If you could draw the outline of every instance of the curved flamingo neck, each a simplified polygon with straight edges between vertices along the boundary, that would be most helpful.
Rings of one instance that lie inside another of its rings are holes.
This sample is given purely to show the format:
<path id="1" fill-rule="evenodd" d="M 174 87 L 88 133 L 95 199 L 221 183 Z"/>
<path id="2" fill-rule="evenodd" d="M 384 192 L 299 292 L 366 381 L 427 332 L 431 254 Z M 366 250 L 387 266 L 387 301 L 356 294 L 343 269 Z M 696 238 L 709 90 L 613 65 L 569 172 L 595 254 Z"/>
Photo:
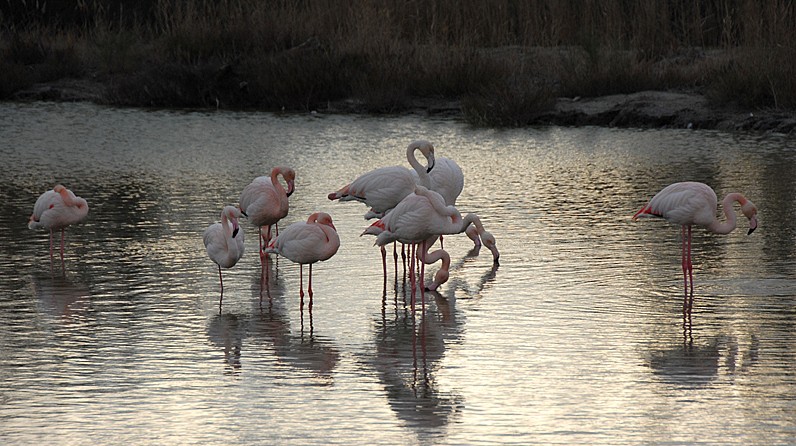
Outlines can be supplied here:
<path id="1" fill-rule="evenodd" d="M 57 188 L 56 192 L 60 195 L 65 206 L 70 207 L 76 207 L 80 208 L 85 202 L 85 200 L 79 199 L 72 194 L 69 190 L 62 186 Z"/>
<path id="2" fill-rule="evenodd" d="M 737 215 L 733 207 L 734 202 L 738 202 L 742 207 L 748 200 L 740 193 L 730 193 L 723 199 L 722 204 L 723 212 L 726 218 L 725 222 L 719 222 L 716 218 L 708 228 L 710 231 L 718 234 L 728 234 L 736 228 L 737 222 Z"/>
<path id="3" fill-rule="evenodd" d="M 481 234 L 485 231 L 485 229 L 478 215 L 473 213 L 468 213 L 462 221 L 461 227 L 459 232 L 465 232 L 468 226 L 472 223 L 476 228 L 478 233 Z"/>
<path id="4" fill-rule="evenodd" d="M 285 189 L 279 181 L 278 178 L 280 174 L 284 176 L 283 171 L 279 168 L 273 168 L 270 177 L 271 177 L 271 181 L 275 189 L 279 191 L 280 195 L 286 195 L 287 193 Z"/>
<path id="5" fill-rule="evenodd" d="M 415 153 L 419 148 L 414 145 L 410 145 L 407 149 L 406 156 L 409 163 L 416 172 L 420 180 L 420 185 L 429 188 L 431 187 L 430 177 L 426 169 L 415 157 Z M 428 159 L 427 155 L 426 157 L 427 161 Z"/>

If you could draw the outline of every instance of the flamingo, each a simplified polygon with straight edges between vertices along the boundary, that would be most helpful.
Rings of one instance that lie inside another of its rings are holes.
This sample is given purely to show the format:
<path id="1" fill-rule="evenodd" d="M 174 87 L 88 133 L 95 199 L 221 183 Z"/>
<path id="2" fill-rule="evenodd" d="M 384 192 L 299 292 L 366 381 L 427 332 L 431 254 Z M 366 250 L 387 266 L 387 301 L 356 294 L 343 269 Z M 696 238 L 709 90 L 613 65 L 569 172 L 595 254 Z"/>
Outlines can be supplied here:
<path id="1" fill-rule="evenodd" d="M 330 214 L 323 212 L 315 212 L 310 215 L 306 222 L 299 222 L 291 224 L 267 245 L 266 252 L 279 254 L 300 265 L 300 287 L 301 307 L 303 308 L 304 291 L 303 286 L 303 265 L 309 264 L 308 292 L 310 299 L 309 308 L 311 312 L 313 294 L 311 282 L 312 276 L 312 263 L 328 260 L 336 253 L 340 245 L 340 240 Z"/>
<path id="2" fill-rule="evenodd" d="M 207 253 L 211 260 L 218 265 L 221 294 L 219 301 L 219 311 L 221 311 L 221 306 L 223 298 L 223 282 L 221 268 L 232 268 L 240 259 L 244 252 L 244 233 L 237 220 L 242 217 L 241 211 L 237 208 L 233 206 L 225 206 L 221 213 L 220 222 L 212 224 L 204 231 L 203 238 Z"/>
<path id="3" fill-rule="evenodd" d="M 393 241 L 422 246 L 417 256 L 422 262 L 421 268 L 426 264 L 432 264 L 438 260 L 443 259 L 443 266 L 437 273 L 433 282 L 423 289 L 434 290 L 447 281 L 450 258 L 447 252 L 441 249 L 431 254 L 431 258 L 427 258 L 427 250 L 441 234 L 455 234 L 463 232 L 472 224 L 476 227 L 481 238 L 492 253 L 494 264 L 499 264 L 499 255 L 494 236 L 485 230 L 478 215 L 470 213 L 464 219 L 454 206 L 446 205 L 443 197 L 438 193 L 418 185 L 415 192 L 404 199 L 392 211 L 365 230 L 362 234 L 377 235 L 376 244 L 382 246 Z"/>
<path id="4" fill-rule="evenodd" d="M 691 255 L 692 225 L 704 226 L 708 231 L 718 234 L 728 234 L 736 228 L 736 214 L 733 208 L 734 201 L 741 205 L 741 211 L 749 220 L 749 229 L 747 234 L 751 234 L 758 226 L 756 206 L 742 194 L 735 192 L 727 194 L 721 203 L 726 218 L 726 222 L 720 222 L 717 218 L 717 195 L 710 186 L 697 182 L 679 182 L 667 186 L 659 192 L 641 209 L 631 218 L 635 220 L 645 217 L 661 217 L 672 223 L 681 225 L 682 239 L 682 267 L 685 287 L 684 312 L 690 314 L 693 301 L 693 271 Z M 690 299 L 688 298 L 690 285 Z"/>
<path id="5" fill-rule="evenodd" d="M 329 200 L 352 201 L 361 201 L 371 208 L 365 215 L 366 220 L 373 218 L 381 218 L 407 196 L 413 193 L 417 184 L 427 187 L 432 186 L 429 174 L 435 166 L 434 146 L 425 140 L 417 140 L 408 145 L 406 151 L 406 158 L 412 169 L 408 169 L 402 166 L 383 167 L 367 172 L 339 190 L 328 195 Z M 386 286 L 386 249 L 381 245 L 381 251 L 385 284 Z M 420 151 L 427 161 L 427 168 L 421 165 L 415 156 L 415 151 Z M 393 255 L 397 265 L 397 253 L 394 248 Z"/>
<path id="6" fill-rule="evenodd" d="M 271 227 L 288 214 L 289 206 L 288 197 L 295 191 L 295 172 L 292 168 L 279 166 L 272 168 L 270 176 L 261 176 L 256 178 L 248 185 L 244 189 L 241 194 L 239 207 L 242 213 L 248 217 L 252 224 L 258 227 L 261 261 L 264 261 L 263 244 L 267 245 L 271 237 Z M 282 185 L 277 178 L 281 175 L 286 183 L 287 191 Z M 263 225 L 267 227 L 264 235 L 262 229 Z"/>
<path id="7" fill-rule="evenodd" d="M 64 260 L 64 250 L 65 228 L 86 218 L 89 208 L 85 199 L 77 196 L 70 190 L 58 183 L 53 189 L 42 193 L 35 202 L 33 212 L 29 219 L 28 228 L 33 229 L 45 228 L 49 230 L 50 250 L 51 262 L 53 255 L 53 232 L 59 230 L 61 234 L 60 255 L 62 264 Z"/>
<path id="8" fill-rule="evenodd" d="M 428 172 L 430 185 L 423 184 L 419 176 L 415 175 L 417 184 L 426 186 L 432 190 L 439 193 L 444 199 L 446 205 L 456 205 L 456 200 L 463 190 L 464 184 L 464 175 L 459 165 L 452 159 L 444 157 L 436 157 L 434 169 Z M 476 227 L 467 227 L 466 234 L 474 243 L 476 247 L 481 247 L 481 241 L 478 237 L 478 232 Z M 431 146 L 431 152 L 434 152 L 433 146 L 430 142 L 423 140 L 419 140 L 412 143 L 417 146 Z M 440 235 L 440 242 L 442 246 L 442 238 Z"/>
<path id="9" fill-rule="evenodd" d="M 415 178 L 419 178 L 420 184 L 430 188 L 429 174 L 435 166 L 434 150 L 432 145 L 426 141 L 415 141 L 407 147 L 406 154 L 407 160 L 414 170 L 415 176 L 411 170 L 401 166 L 382 167 L 363 174 L 347 185 L 327 196 L 331 200 L 349 201 L 353 200 L 363 202 L 372 209 L 365 215 L 366 220 L 375 217 L 380 218 L 408 195 L 414 192 L 417 182 Z M 427 167 L 423 167 L 417 160 L 414 154 L 418 150 L 427 158 Z"/>

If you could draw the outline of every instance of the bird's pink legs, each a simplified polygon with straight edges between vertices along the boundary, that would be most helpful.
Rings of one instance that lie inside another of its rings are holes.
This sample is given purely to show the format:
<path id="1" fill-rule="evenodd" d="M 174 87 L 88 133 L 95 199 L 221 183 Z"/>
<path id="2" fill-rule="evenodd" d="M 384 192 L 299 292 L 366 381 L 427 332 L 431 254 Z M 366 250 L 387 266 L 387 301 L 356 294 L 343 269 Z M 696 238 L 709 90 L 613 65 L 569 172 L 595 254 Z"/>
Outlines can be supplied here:
<path id="1" fill-rule="evenodd" d="M 409 268 L 410 291 L 410 303 L 412 310 L 414 310 L 415 302 L 416 282 L 416 278 L 414 273 L 415 259 L 414 250 L 415 252 L 415 244 L 411 243 L 408 248 L 409 252 L 409 262 L 410 270 Z"/>
<path id="2" fill-rule="evenodd" d="M 382 245 L 380 248 L 382 259 L 383 266 L 384 286 L 386 287 L 387 276 L 386 267 L 387 269 L 386 262 L 386 248 Z"/>
<path id="3" fill-rule="evenodd" d="M 221 269 L 220 265 L 218 266 L 220 285 L 220 291 L 219 308 L 219 312 L 220 314 L 222 310 L 223 292 L 223 281 Z"/>
<path id="4" fill-rule="evenodd" d="M 421 285 L 420 290 L 421 288 L 421 305 L 424 310 L 425 303 L 425 283 L 424 279 L 425 269 L 425 254 L 427 250 L 426 243 L 428 242 L 425 240 L 421 242 L 421 254 L 420 252 L 421 260 L 420 258 L 421 266 L 420 279 Z"/>
<path id="5" fill-rule="evenodd" d="M 682 225 L 682 267 L 684 278 L 684 300 L 683 307 L 684 317 L 690 315 L 693 302 L 693 268 L 691 256 L 691 251 L 692 229 L 690 225 Z"/>
<path id="6" fill-rule="evenodd" d="M 312 264 L 309 264 L 309 268 L 308 289 L 309 301 L 308 310 L 311 312 L 313 304 L 313 300 L 312 281 Z"/>
<path id="7" fill-rule="evenodd" d="M 62 264 L 64 263 L 64 257 L 65 237 L 65 230 L 63 227 L 61 230 L 60 256 Z"/>
<path id="8" fill-rule="evenodd" d="M 52 267 L 53 257 L 53 232 L 51 228 L 50 230 L 50 239 L 49 237 L 50 245 L 50 255 L 51 265 Z"/>
<path id="9" fill-rule="evenodd" d="M 302 299 L 302 307 L 303 305 L 303 299 L 304 295 L 303 284 L 303 264 L 300 264 L 300 296 Z"/>

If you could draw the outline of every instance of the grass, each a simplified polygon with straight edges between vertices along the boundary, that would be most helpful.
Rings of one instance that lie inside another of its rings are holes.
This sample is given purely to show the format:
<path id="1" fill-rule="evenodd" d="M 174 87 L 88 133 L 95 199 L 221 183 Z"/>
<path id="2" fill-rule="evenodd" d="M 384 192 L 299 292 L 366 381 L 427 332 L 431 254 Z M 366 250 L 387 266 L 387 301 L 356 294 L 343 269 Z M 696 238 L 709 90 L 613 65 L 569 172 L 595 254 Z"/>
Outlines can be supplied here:
<path id="1" fill-rule="evenodd" d="M 213 0 L 83 1 L 70 9 L 65 1 L 38 10 L 36 2 L 10 0 L 0 5 L 0 99 L 6 99 L 38 82 L 46 82 L 65 77 L 92 77 L 107 85 L 105 103 L 138 106 L 251 108 L 270 110 L 315 110 L 344 99 L 355 99 L 366 112 L 389 113 L 407 109 L 415 97 L 460 100 L 464 116 L 476 125 L 517 126 L 529 124 L 552 107 L 557 96 L 593 96 L 649 90 L 701 90 L 715 103 L 787 109 L 796 108 L 796 5 L 789 1 L 722 0 L 629 2 L 618 0 L 385 0 L 378 2 L 366 0 Z"/>

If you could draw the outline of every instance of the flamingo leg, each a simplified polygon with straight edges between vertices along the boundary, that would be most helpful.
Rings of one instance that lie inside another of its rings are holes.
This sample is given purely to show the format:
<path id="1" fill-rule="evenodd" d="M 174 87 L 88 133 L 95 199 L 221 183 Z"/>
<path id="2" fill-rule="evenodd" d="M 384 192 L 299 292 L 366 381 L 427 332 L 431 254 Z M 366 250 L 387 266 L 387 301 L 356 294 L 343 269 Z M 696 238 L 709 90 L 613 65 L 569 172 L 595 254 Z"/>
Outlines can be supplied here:
<path id="1" fill-rule="evenodd" d="M 223 311 L 222 310 L 223 292 L 223 281 L 221 269 L 220 265 L 218 266 L 220 285 L 220 291 L 219 308 L 219 312 Z"/>
<path id="2" fill-rule="evenodd" d="M 401 257 L 402 257 L 403 271 L 404 272 L 403 277 L 404 283 L 406 280 L 406 273 L 407 269 L 406 256 L 406 246 L 403 242 L 402 244 Z"/>
<path id="3" fill-rule="evenodd" d="M 300 264 L 300 297 L 302 298 L 304 297 L 303 280 L 303 264 Z"/>
<path id="4" fill-rule="evenodd" d="M 263 249 L 263 240 L 262 227 L 258 227 L 258 231 L 259 249 L 259 255 L 261 260 L 261 264 L 264 260 L 266 256 Z"/>
<path id="5" fill-rule="evenodd" d="M 692 227 L 690 224 L 688 227 L 688 235 L 687 258 L 687 263 L 689 278 L 690 287 L 688 309 L 690 314 L 692 309 L 693 301 L 693 287 L 694 289 L 693 280 L 693 268 L 691 252 L 692 246 Z"/>
<path id="6" fill-rule="evenodd" d="M 303 316 L 304 300 L 303 279 L 303 264 L 300 264 L 300 310 L 302 313 L 302 318 Z"/>
<path id="7" fill-rule="evenodd" d="M 309 301 L 308 310 L 311 312 L 313 304 L 313 300 L 312 281 L 312 264 L 309 264 L 309 268 L 308 287 Z"/>
<path id="8" fill-rule="evenodd" d="M 684 285 L 684 294 L 683 311 L 684 317 L 690 315 L 692 309 L 693 299 L 693 268 L 691 254 L 692 229 L 690 225 L 682 225 L 682 265 Z"/>
<path id="9" fill-rule="evenodd" d="M 397 247 L 397 242 L 393 242 L 393 254 L 395 275 L 396 281 L 397 279 L 398 269 L 397 258 L 398 260 Z M 385 285 L 386 283 L 386 263 L 385 265 Z"/>
<path id="10" fill-rule="evenodd" d="M 383 267 L 383 272 L 385 287 L 386 287 L 387 274 L 386 257 L 386 248 L 383 246 L 380 247 L 381 252 Z"/>
<path id="11" fill-rule="evenodd" d="M 414 311 L 415 301 L 416 279 L 414 273 L 414 250 L 415 244 L 410 244 L 408 248 L 410 252 L 409 265 L 410 293 L 410 306 Z"/>
<path id="12" fill-rule="evenodd" d="M 60 255 L 62 266 L 64 262 L 64 257 L 65 237 L 65 230 L 63 227 L 61 230 Z"/>
<path id="13" fill-rule="evenodd" d="M 52 267 L 53 257 L 53 232 L 51 228 L 50 231 L 50 238 L 49 236 L 50 248 L 49 252 L 50 254 L 51 265 Z"/>
<path id="14" fill-rule="evenodd" d="M 427 249 L 426 246 L 427 241 L 425 240 L 421 242 L 420 262 L 421 264 L 421 271 L 420 275 L 421 285 L 421 305 L 424 310 L 425 307 L 425 278 L 424 280 L 425 274 L 425 254 Z"/>

